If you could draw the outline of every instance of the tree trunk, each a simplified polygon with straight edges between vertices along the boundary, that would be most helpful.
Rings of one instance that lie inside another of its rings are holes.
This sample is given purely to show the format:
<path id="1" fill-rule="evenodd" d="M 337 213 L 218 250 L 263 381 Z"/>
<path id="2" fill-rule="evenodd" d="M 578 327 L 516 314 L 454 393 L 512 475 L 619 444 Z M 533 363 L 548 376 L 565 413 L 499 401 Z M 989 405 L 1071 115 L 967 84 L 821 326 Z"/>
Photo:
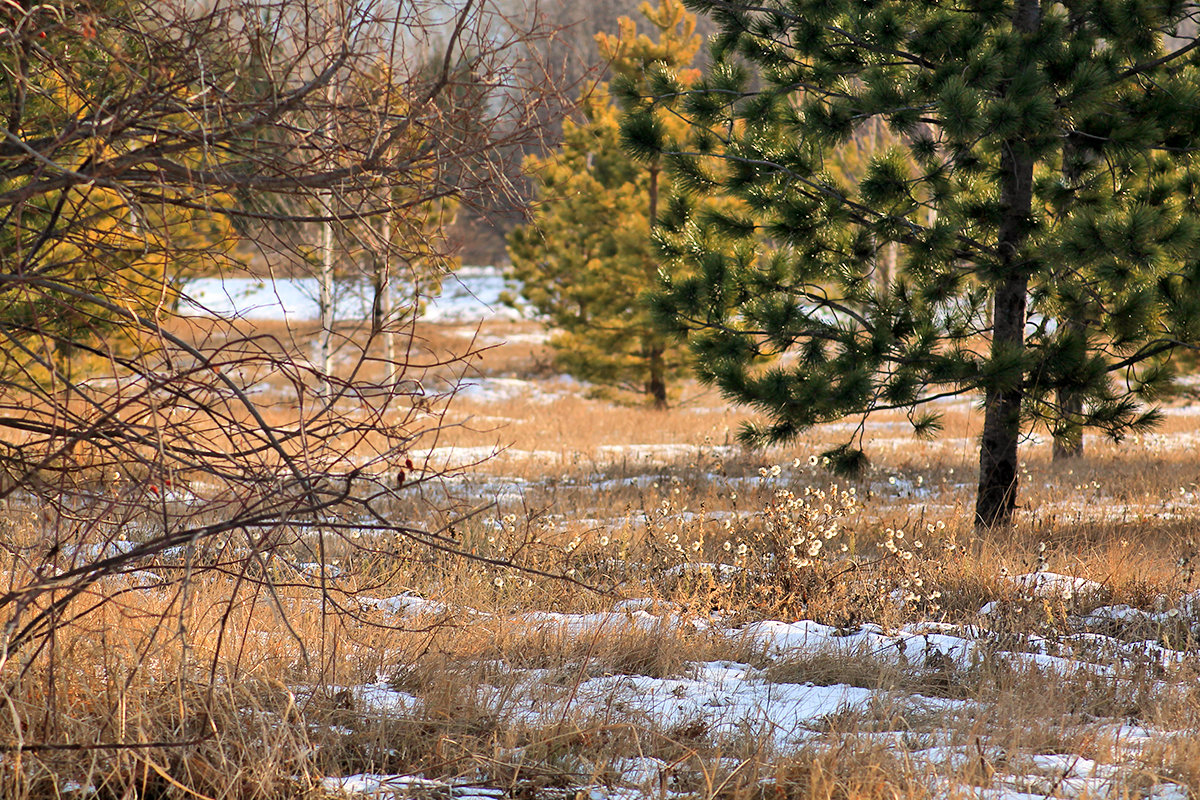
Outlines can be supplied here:
<path id="1" fill-rule="evenodd" d="M 990 359 L 992 364 L 1001 363 L 1024 352 L 1028 274 L 1021 256 L 1031 218 L 1034 158 L 1027 145 L 1018 139 L 1004 142 L 1001 160 L 1001 198 L 1004 210 L 997 238 L 1000 277 L 994 294 L 992 336 Z M 995 376 L 985 388 L 985 413 L 980 452 L 980 469 L 976 505 L 976 527 L 987 528 L 1010 525 L 1015 511 L 1018 486 L 1018 448 L 1024 375 L 1022 368 L 1018 373 Z M 1039 26 L 1040 8 L 1038 0 L 1020 0 L 1014 14 L 1014 27 L 1025 34 L 1033 33 Z"/>
<path id="2" fill-rule="evenodd" d="M 334 232 L 332 219 L 327 219 L 322 226 L 322 247 L 319 283 L 320 351 L 320 360 L 318 388 L 321 395 L 329 394 L 328 377 L 332 375 L 333 357 L 334 302 L 333 295 L 334 267 Z M 336 98 L 336 88 L 331 80 L 325 90 L 328 107 L 325 123 L 327 136 L 334 137 L 334 102 Z M 325 214 L 332 218 L 335 198 L 334 191 L 329 191 L 325 196 L 327 204 Z M 333 11 L 327 3 L 325 11 L 327 21 L 332 27 L 334 19 Z"/>
<path id="3" fill-rule="evenodd" d="M 1082 457 L 1084 452 L 1083 426 L 1076 421 L 1082 416 L 1083 406 L 1081 397 L 1076 393 L 1060 389 L 1057 393 L 1058 410 L 1062 420 L 1069 432 L 1069 439 L 1054 438 L 1053 447 L 1053 461 L 1062 461 Z"/>
<path id="4" fill-rule="evenodd" d="M 1055 438 L 1052 445 L 1052 461 L 1063 461 L 1082 457 L 1084 453 L 1084 431 L 1082 423 L 1083 402 L 1079 394 L 1062 389 L 1058 389 L 1056 395 L 1060 419 L 1068 434 L 1068 439 Z M 1076 149 L 1071 138 L 1066 138 L 1063 143 L 1062 164 L 1061 170 L 1064 184 L 1073 188 L 1078 188 L 1079 176 L 1075 174 L 1071 166 L 1076 156 Z M 1085 332 L 1083 323 L 1075 316 L 1070 319 L 1059 321 L 1069 333 L 1082 337 Z M 1068 13 L 1073 27 L 1081 24 L 1080 13 L 1077 9 L 1071 9 Z"/>
<path id="5" fill-rule="evenodd" d="M 888 242 L 883 249 L 883 257 L 879 261 L 878 279 L 880 288 L 882 292 L 886 293 L 890 286 L 891 281 L 896 272 L 898 264 L 898 244 L 895 242 Z"/>
<path id="6" fill-rule="evenodd" d="M 650 346 L 648 362 L 649 375 L 645 385 L 645 392 L 652 400 L 655 408 L 662 410 L 668 407 L 663 352 L 664 348 L 656 343 Z"/>
<path id="7" fill-rule="evenodd" d="M 382 258 L 377 260 L 373 277 L 372 325 L 371 330 L 372 336 L 381 336 L 383 340 L 385 367 L 390 382 L 395 372 L 395 334 L 392 328 L 392 292 L 391 288 L 392 240 L 392 221 L 393 212 L 389 210 L 381 217 Z"/>
<path id="8" fill-rule="evenodd" d="M 648 375 L 645 384 L 645 392 L 651 399 L 656 410 L 668 408 L 664 355 L 664 347 L 658 333 L 654 331 L 647 331 L 644 351 L 648 357 Z M 649 229 L 652 236 L 657 223 L 658 183 L 660 168 L 657 156 L 651 163 L 649 174 L 649 201 L 648 205 Z M 652 281 L 655 277 L 657 269 L 653 259 L 648 259 L 647 270 Z"/>
<path id="9" fill-rule="evenodd" d="M 333 250 L 334 246 L 333 223 L 327 220 L 322 226 L 322 247 L 318 305 L 321 329 L 320 336 L 320 374 L 319 383 L 321 394 L 326 394 L 328 386 L 327 376 L 332 375 L 333 359 L 333 338 L 334 316 L 333 287 Z M 325 210 L 328 215 L 332 213 L 332 194 L 329 195 L 330 209 Z"/>
<path id="10" fill-rule="evenodd" d="M 1018 444 L 1020 433 L 1020 412 L 1023 392 L 1019 378 L 1014 385 L 989 385 L 985 391 L 985 414 L 980 453 L 980 470 L 976 506 L 976 527 L 990 527 L 1009 525 L 1015 509 L 1018 484 Z M 1027 279 L 1024 274 L 1014 274 L 1005 279 L 995 291 L 991 359 L 995 361 L 1023 348 L 1026 303 Z"/>

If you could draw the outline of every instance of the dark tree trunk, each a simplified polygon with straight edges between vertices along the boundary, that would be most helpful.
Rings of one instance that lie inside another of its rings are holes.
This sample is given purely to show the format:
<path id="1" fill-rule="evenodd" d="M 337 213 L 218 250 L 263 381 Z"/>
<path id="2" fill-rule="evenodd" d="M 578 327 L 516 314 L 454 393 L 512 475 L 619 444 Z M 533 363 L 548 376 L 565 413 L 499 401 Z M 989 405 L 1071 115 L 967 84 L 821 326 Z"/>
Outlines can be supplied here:
<path id="1" fill-rule="evenodd" d="M 1015 509 L 1018 484 L 1018 444 L 1020 433 L 1020 414 L 1023 392 L 1018 379 L 1016 385 L 988 386 L 985 391 L 985 414 L 980 453 L 980 468 L 976 507 L 976 526 L 993 527 L 1010 524 Z M 1005 279 L 998 288 L 994 300 L 993 334 L 991 356 L 994 361 L 1014 351 L 1023 349 L 1027 284 L 1027 278 L 1021 273 Z"/>
<path id="2" fill-rule="evenodd" d="M 649 372 L 645 387 L 646 394 L 650 396 L 656 409 L 664 409 L 668 407 L 663 354 L 663 347 L 656 345 L 652 345 L 649 351 L 648 366 Z"/>
<path id="3" fill-rule="evenodd" d="M 1001 196 L 1004 212 L 996 240 L 1000 271 L 994 295 L 991 358 L 994 365 L 1024 352 L 1028 273 L 1021 257 L 1031 215 L 1034 157 L 1026 144 L 1018 139 L 1004 142 L 1001 160 Z M 985 388 L 985 413 L 980 452 L 980 468 L 976 507 L 976 527 L 991 528 L 1010 524 L 1015 510 L 1018 485 L 1018 444 L 1020 436 L 1020 414 L 1023 395 L 1023 370 L 1022 374 L 997 375 Z M 1033 33 L 1039 26 L 1040 8 L 1038 0 L 1020 0 L 1014 14 L 1014 27 L 1024 33 Z"/>
<path id="4" fill-rule="evenodd" d="M 1053 461 L 1063 461 L 1082 457 L 1084 453 L 1084 432 L 1082 423 L 1083 399 L 1079 393 L 1064 389 L 1058 389 L 1056 395 L 1060 419 L 1068 435 L 1065 439 L 1056 437 L 1052 442 Z M 1067 323 L 1072 328 L 1082 329 L 1082 325 L 1075 321 Z"/>
<path id="5" fill-rule="evenodd" d="M 388 289 L 388 284 L 385 267 L 377 267 L 372 276 L 372 288 L 371 335 L 378 335 L 383 330 L 385 313 L 383 300 L 384 294 Z"/>

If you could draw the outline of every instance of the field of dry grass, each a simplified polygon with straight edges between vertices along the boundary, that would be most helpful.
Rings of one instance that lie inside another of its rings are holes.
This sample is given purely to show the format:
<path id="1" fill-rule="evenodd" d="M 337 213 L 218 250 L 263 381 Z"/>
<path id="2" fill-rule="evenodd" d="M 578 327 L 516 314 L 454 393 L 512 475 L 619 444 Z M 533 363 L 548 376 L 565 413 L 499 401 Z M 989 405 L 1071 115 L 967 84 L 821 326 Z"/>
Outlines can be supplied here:
<path id="1" fill-rule="evenodd" d="M 323 568 L 303 535 L 278 559 L 237 570 L 168 552 L 97 585 L 64 614 L 98 607 L 0 667 L 0 795 L 7 797 L 367 797 L 799 800 L 803 798 L 1187 798 L 1200 794 L 1200 594 L 1195 575 L 1200 514 L 1200 402 L 1185 395 L 1170 402 L 1158 433 L 1117 444 L 1089 438 L 1084 460 L 1054 463 L 1044 434 L 1024 443 L 1021 508 L 1016 529 L 981 536 L 970 525 L 979 419 L 968 399 L 944 403 L 945 431 L 933 442 L 912 439 L 901 416 L 882 415 L 864 424 L 871 469 L 853 482 L 831 478 L 815 455 L 851 435 L 856 421 L 818 430 L 787 448 L 748 452 L 735 443 L 742 412 L 695 384 L 682 386 L 671 411 L 651 411 L 630 398 L 599 397 L 553 371 L 540 328 L 531 322 L 420 326 L 414 363 L 475 349 L 468 370 L 457 362 L 412 373 L 430 393 L 454 391 L 444 418 L 410 455 L 416 464 L 393 509 L 443 536 L 429 549 L 406 540 L 372 542 L 368 527 L 322 544 Z M 43 521 L 35 509 L 11 501 L 6 518 L 8 584 L 35 567 L 21 561 L 21 541 L 35 547 Z M 291 412 L 284 378 L 267 374 L 254 379 L 264 408 L 283 417 Z M 286 347 L 291 334 L 262 325 Z"/>

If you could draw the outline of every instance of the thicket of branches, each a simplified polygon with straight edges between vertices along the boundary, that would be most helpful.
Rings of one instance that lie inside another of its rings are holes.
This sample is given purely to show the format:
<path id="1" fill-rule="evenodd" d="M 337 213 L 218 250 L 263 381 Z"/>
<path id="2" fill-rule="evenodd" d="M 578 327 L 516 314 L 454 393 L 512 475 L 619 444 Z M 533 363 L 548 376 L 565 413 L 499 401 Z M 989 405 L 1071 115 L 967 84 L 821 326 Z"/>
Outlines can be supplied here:
<path id="1" fill-rule="evenodd" d="M 454 518 L 407 499 L 439 476 L 417 455 L 435 444 L 458 362 L 422 361 L 408 314 L 376 319 L 365 342 L 329 327 L 333 357 L 319 360 L 288 334 L 258 332 L 247 320 L 177 318 L 183 276 L 227 271 L 249 261 L 270 267 L 286 252 L 314 263 L 327 254 L 315 240 L 355 242 L 377 259 L 401 265 L 436 248 L 441 233 L 428 224 L 431 206 L 495 196 L 508 171 L 502 160 L 538 134 L 544 69 L 530 60 L 539 29 L 518 26 L 483 0 L 457 4 L 274 0 L 204 3 L 136 0 L 48 3 L 9 0 L 0 6 L 0 499 L 5 505 L 0 546 L 6 585 L 0 595 L 0 675 L 30 675 L 53 656 L 55 635 L 147 583 L 183 596 L 198 575 L 228 576 L 236 590 L 271 596 L 278 580 L 323 591 L 323 614 L 339 611 L 326 558 L 331 547 L 384 564 L 421 546 L 454 550 L 438 528 Z M 8 749 L 53 746 L 53 730 L 26 726 L 15 713 L 3 726 Z M 400 344 L 387 364 L 378 341 L 389 334 Z"/>

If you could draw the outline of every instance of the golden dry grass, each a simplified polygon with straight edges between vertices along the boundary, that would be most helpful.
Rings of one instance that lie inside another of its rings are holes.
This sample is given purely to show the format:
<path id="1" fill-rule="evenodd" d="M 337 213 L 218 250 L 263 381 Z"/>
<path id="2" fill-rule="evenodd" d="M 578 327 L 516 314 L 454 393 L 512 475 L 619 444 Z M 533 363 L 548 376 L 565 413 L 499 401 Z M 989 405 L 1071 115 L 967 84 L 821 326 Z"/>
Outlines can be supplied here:
<path id="1" fill-rule="evenodd" d="M 750 453 L 734 444 L 741 412 L 693 385 L 667 413 L 590 397 L 578 385 L 556 380 L 532 323 L 496 323 L 481 327 L 419 326 L 414 360 L 429 365 L 424 382 L 453 380 L 462 366 L 437 366 L 450 354 L 479 349 L 464 377 L 480 385 L 453 399 L 438 436 L 420 454 L 423 475 L 468 463 L 462 475 L 420 483 L 394 509 L 448 531 L 456 549 L 494 561 L 483 563 L 389 542 L 365 552 L 351 540 L 331 544 L 326 556 L 343 571 L 324 595 L 299 573 L 189 572 L 172 562 L 145 565 L 165 580 L 160 588 L 137 588 L 138 575 L 106 579 L 75 603 L 76 610 L 106 600 L 30 652 L 19 652 L 0 668 L 0 795 L 17 798 L 80 796 L 71 787 L 91 787 L 98 797 L 269 798 L 319 796 L 323 775 L 380 772 L 466 778 L 527 798 L 621 783 L 630 759 L 655 759 L 656 771 L 638 790 L 700 798 L 845 798 L 961 796 L 1025 769 L 1030 754 L 1067 753 L 1126 770 L 1113 792 L 1133 798 L 1163 780 L 1200 792 L 1194 739 L 1180 733 L 1200 728 L 1195 642 L 1187 625 L 1166 622 L 1115 624 L 1102 632 L 1119 640 L 1158 642 L 1185 656 L 1178 666 L 1060 674 L 989 653 L 972 665 L 898 663 L 864 654 L 813 653 L 780 659 L 717 631 L 764 619 L 809 619 L 852 632 L 868 622 L 888 631 L 928 620 L 975 627 L 1007 654 L 1038 640 L 1066 644 L 1091 608 L 1124 604 L 1149 612 L 1169 609 L 1196 586 L 1198 475 L 1191 447 L 1200 407 L 1178 400 L 1158 434 L 1118 445 L 1089 438 L 1087 458 L 1064 465 L 1051 462 L 1047 441 L 1026 442 L 1019 523 L 1010 531 L 980 535 L 969 524 L 978 420 L 968 402 L 946 404 L 945 434 L 931 443 L 907 436 L 901 417 L 880 416 L 866 427 L 871 471 L 837 490 L 845 505 L 828 494 L 833 478 L 809 458 L 844 438 L 848 425 L 814 431 L 790 447 Z M 758 664 L 768 682 L 878 689 L 880 701 L 827 716 L 808 745 L 784 753 L 759 734 L 718 738 L 702 719 L 662 726 L 569 703 L 581 685 L 604 676 L 687 677 L 698 662 Z M 19 504 L 8 508 L 6 583 L 20 583 L 44 520 Z M 1043 570 L 1065 573 L 1100 583 L 1099 591 L 1079 597 L 1034 597 L 1004 576 Z M 788 567 L 788 530 L 839 523 L 810 564 Z M 265 409 L 283 420 L 290 412 L 285 379 L 265 375 Z M 580 629 L 546 622 L 539 612 L 602 614 L 609 622 Z M 438 603 L 406 616 L 382 610 L 374 600 L 405 595 Z M 368 683 L 406 699 L 403 714 L 366 701 L 357 687 Z M 650 597 L 660 625 L 638 626 L 619 601 Z M 540 693 L 563 712 L 551 721 L 514 714 Z M 915 694 L 958 703 L 916 712 L 891 698 Z M 1121 738 L 1124 722 L 1157 733 L 1135 748 Z M 958 755 L 939 765 L 922 756 L 936 746 Z M 259 324 L 286 349 L 290 332 Z M 1051 774 L 1041 792 L 1061 794 Z M 312 556 L 297 544 L 294 561 Z"/>

